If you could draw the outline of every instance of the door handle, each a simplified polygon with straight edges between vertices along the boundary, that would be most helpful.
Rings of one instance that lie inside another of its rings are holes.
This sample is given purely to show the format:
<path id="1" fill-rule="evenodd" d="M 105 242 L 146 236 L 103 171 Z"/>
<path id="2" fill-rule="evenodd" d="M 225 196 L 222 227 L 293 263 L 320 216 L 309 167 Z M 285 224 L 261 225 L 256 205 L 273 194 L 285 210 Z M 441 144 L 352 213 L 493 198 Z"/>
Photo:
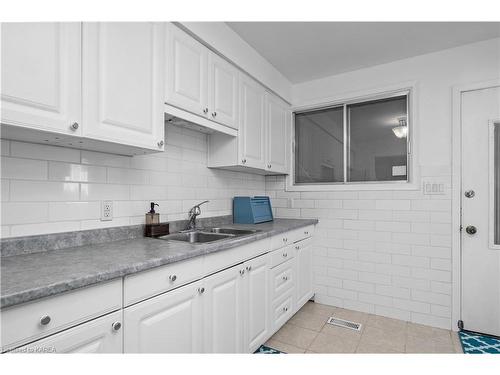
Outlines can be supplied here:
<path id="1" fill-rule="evenodd" d="M 477 228 L 474 226 L 470 225 L 466 227 L 466 231 L 469 235 L 473 235 L 477 233 Z"/>

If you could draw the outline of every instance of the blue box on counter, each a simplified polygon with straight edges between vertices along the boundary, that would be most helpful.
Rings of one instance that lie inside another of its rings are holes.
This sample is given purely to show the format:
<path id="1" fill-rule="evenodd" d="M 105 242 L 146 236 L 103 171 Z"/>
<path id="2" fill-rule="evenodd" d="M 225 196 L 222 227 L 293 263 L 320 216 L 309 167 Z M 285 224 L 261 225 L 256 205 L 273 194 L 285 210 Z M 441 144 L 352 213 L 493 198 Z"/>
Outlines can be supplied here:
<path id="1" fill-rule="evenodd" d="M 233 202 L 233 222 L 240 224 L 255 224 L 265 222 L 272 221 L 273 217 L 270 200 L 268 196 L 242 197 L 234 197 Z"/>

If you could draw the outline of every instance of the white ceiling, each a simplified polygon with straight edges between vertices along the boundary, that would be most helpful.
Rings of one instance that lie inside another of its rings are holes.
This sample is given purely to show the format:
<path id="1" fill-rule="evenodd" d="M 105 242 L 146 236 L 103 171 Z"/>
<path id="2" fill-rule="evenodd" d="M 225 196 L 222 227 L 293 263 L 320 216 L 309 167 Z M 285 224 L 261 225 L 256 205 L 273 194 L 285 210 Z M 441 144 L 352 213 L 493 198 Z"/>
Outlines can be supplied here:
<path id="1" fill-rule="evenodd" d="M 496 22 L 383 22 L 227 22 L 228 25 L 293 83 L 297 83 L 389 62 L 483 40 L 500 37 L 500 23 Z"/>

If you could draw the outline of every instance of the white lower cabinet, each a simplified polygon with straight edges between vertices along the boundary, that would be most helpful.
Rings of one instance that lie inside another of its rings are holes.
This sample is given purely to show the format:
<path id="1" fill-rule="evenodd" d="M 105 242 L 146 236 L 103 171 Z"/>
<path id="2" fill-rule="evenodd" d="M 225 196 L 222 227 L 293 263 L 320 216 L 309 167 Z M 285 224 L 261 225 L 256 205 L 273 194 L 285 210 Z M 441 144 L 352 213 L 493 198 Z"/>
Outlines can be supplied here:
<path id="1" fill-rule="evenodd" d="M 245 298 L 243 306 L 245 311 L 244 322 L 244 330 L 245 334 L 244 341 L 244 351 L 252 353 L 263 343 L 264 343 L 270 334 L 270 321 L 269 314 L 270 310 L 269 273 L 269 254 L 264 255 L 245 262 L 245 269 L 246 273 L 245 278 Z"/>
<path id="2" fill-rule="evenodd" d="M 122 323 L 122 310 L 120 310 L 67 330 L 17 349 L 12 352 L 25 353 L 122 353 L 123 334 Z"/>
<path id="3" fill-rule="evenodd" d="M 242 351 L 243 337 L 243 314 L 244 292 L 244 266 L 240 264 L 210 276 L 204 280 L 205 289 L 203 314 L 204 332 L 204 352 L 211 353 L 238 353 Z"/>
<path id="4" fill-rule="evenodd" d="M 294 244 L 295 249 L 296 269 L 297 269 L 296 276 L 297 305 L 301 306 L 307 302 L 313 295 L 312 278 L 312 237 Z"/>
<path id="5" fill-rule="evenodd" d="M 202 352 L 202 327 L 203 323 L 202 306 L 202 282 L 196 282 L 131 306 L 124 309 L 124 353 L 197 353 Z"/>

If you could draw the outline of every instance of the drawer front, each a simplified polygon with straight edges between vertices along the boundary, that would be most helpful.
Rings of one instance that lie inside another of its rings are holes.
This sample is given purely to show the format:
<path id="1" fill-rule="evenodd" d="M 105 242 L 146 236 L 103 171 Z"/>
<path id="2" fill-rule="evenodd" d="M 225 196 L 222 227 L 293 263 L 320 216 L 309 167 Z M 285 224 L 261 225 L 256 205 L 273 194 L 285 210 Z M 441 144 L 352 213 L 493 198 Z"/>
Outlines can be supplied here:
<path id="1" fill-rule="evenodd" d="M 294 270 L 295 264 L 295 259 L 291 259 L 286 262 L 279 265 L 271 270 L 271 280 L 272 284 L 271 291 L 271 297 L 273 301 L 279 299 L 287 291 L 293 287 L 295 282 L 295 274 Z"/>
<path id="2" fill-rule="evenodd" d="M 69 329 L 46 338 L 39 340 L 17 349 L 13 350 L 12 353 L 111 353 L 122 353 L 123 329 L 122 310 L 120 310 Z"/>
<path id="3" fill-rule="evenodd" d="M 124 305 L 128 306 L 132 304 L 181 286 L 203 277 L 203 256 L 191 259 L 174 263 L 124 277 Z"/>
<path id="4" fill-rule="evenodd" d="M 314 224 L 309 226 L 282 233 L 271 238 L 271 249 L 273 250 L 288 246 L 296 242 L 312 236 L 314 232 Z"/>
<path id="5" fill-rule="evenodd" d="M 97 285 L 76 290 L 52 297 L 48 297 L 40 300 L 1 310 L 2 340 L 2 350 L 7 350 L 63 330 L 83 322 L 122 308 L 122 278 Z"/>
<path id="6" fill-rule="evenodd" d="M 273 303 L 272 308 L 272 323 L 273 331 L 276 331 L 280 328 L 292 317 L 293 313 L 293 301 L 294 289 L 292 288 L 280 299 Z"/>
<path id="7" fill-rule="evenodd" d="M 300 241 L 304 239 L 309 238 L 314 234 L 315 226 L 311 225 L 303 228 L 296 229 L 294 234 L 293 236 L 294 242 Z"/>
<path id="8" fill-rule="evenodd" d="M 271 268 L 275 267 L 282 263 L 283 263 L 292 258 L 295 256 L 295 253 L 293 245 L 289 246 L 279 249 L 276 250 L 271 253 Z"/>
<path id="9" fill-rule="evenodd" d="M 310 237 L 296 242 L 292 245 L 295 252 L 299 251 L 311 245 L 313 241 L 313 238 Z"/>
<path id="10" fill-rule="evenodd" d="M 261 255 L 270 251 L 270 239 L 266 238 L 252 243 L 247 244 L 231 249 L 229 249 L 206 255 L 204 261 L 204 274 L 209 275 L 224 269 L 243 262 L 247 260 Z"/>

